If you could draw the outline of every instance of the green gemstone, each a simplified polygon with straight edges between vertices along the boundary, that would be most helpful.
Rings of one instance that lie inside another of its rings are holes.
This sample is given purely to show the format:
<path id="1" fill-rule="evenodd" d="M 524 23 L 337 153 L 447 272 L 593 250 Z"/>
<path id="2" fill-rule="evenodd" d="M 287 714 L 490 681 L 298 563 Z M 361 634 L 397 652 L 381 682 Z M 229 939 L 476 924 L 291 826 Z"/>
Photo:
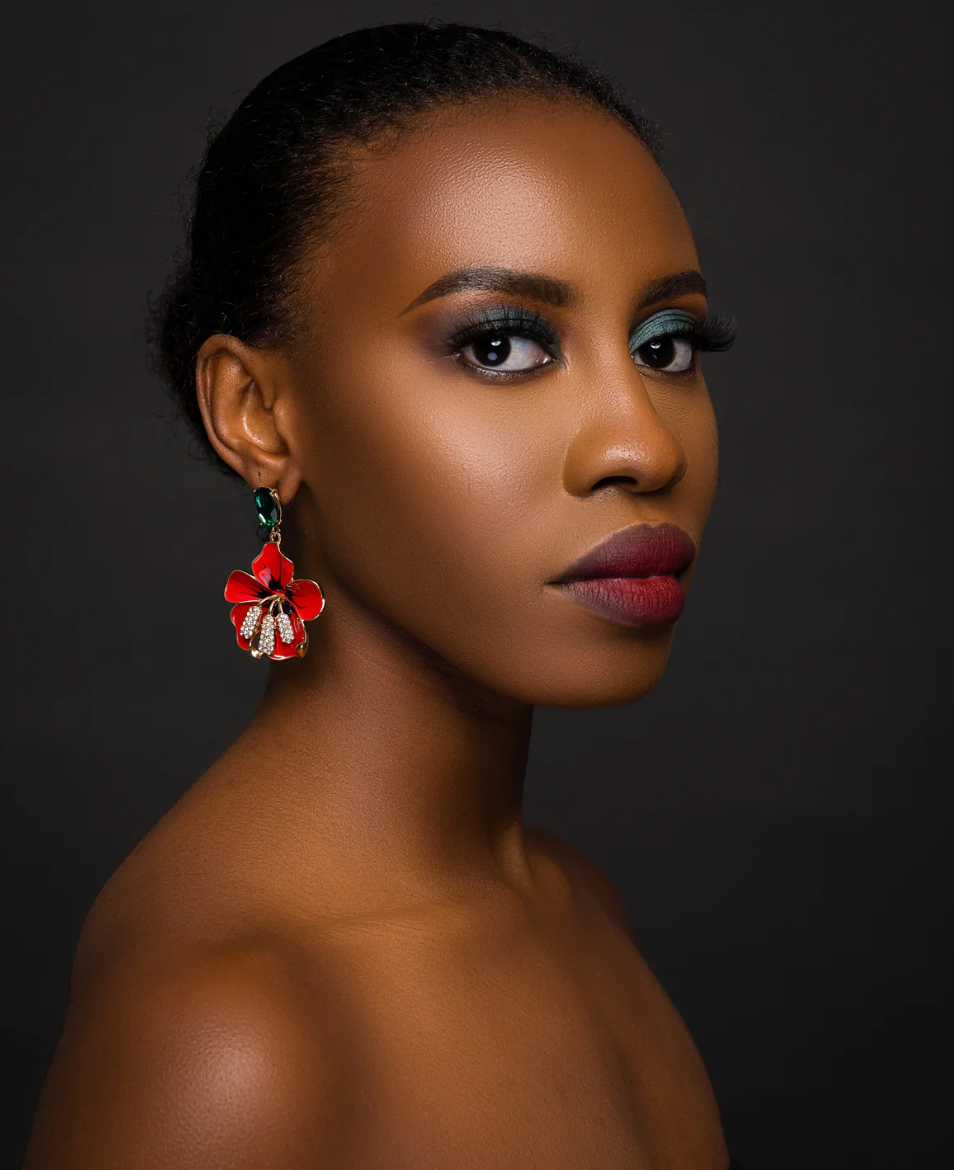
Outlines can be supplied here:
<path id="1" fill-rule="evenodd" d="M 260 523 L 270 528 L 279 523 L 281 511 L 277 498 L 270 489 L 262 487 L 256 490 L 253 497 Z"/>

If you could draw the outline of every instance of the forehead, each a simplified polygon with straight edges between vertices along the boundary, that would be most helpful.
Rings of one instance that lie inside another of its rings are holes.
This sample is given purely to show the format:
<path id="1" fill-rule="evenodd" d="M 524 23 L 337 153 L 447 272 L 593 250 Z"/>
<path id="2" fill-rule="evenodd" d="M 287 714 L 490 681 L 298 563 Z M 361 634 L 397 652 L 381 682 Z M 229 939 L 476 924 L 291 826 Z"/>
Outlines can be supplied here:
<path id="1" fill-rule="evenodd" d="M 630 130 L 606 113 L 577 103 L 518 96 L 443 109 L 397 137 L 386 149 L 371 148 L 356 154 L 351 182 L 354 199 L 319 267 L 318 286 L 343 279 L 379 303 L 384 297 L 406 302 L 443 273 L 468 266 L 498 266 L 548 274 L 583 289 L 619 287 L 628 294 L 641 283 L 698 265 L 695 248 L 684 214 L 669 184 L 644 146 Z"/>

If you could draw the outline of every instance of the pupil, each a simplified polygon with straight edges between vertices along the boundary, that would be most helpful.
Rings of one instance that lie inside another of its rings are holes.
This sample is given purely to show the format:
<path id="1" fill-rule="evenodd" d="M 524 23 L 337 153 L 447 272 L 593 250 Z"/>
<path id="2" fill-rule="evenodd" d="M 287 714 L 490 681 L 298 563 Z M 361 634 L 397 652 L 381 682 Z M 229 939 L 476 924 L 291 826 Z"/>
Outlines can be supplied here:
<path id="1" fill-rule="evenodd" d="M 654 367 L 662 368 L 672 363 L 676 357 L 674 338 L 668 337 L 657 339 L 648 343 L 642 348 L 647 364 Z"/>
<path id="2" fill-rule="evenodd" d="M 510 353 L 511 347 L 510 341 L 504 337 L 494 337 L 481 340 L 474 344 L 474 352 L 479 362 L 488 365 L 499 365 L 505 362 Z"/>

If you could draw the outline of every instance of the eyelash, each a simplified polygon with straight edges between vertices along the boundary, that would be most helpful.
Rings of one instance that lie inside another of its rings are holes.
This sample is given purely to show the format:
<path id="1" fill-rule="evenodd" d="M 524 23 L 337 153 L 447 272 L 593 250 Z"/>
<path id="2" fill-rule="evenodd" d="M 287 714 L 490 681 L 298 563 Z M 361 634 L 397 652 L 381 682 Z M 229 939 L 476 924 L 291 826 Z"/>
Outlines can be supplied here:
<path id="1" fill-rule="evenodd" d="M 729 349 L 736 339 L 737 327 L 731 315 L 709 313 L 701 321 L 684 310 L 661 310 L 641 323 L 630 334 L 630 350 L 633 357 L 643 345 L 660 338 L 671 337 L 691 340 L 694 351 L 720 352 Z M 555 361 L 560 361 L 559 342 L 556 333 L 546 320 L 534 311 L 514 306 L 502 305 L 488 311 L 486 315 L 459 330 L 448 339 L 449 351 L 459 359 L 464 348 L 479 341 L 502 336 L 526 338 L 538 342 Z M 638 346 L 633 346 L 633 339 L 645 331 L 645 327 L 665 314 L 672 317 L 675 327 L 648 333 Z M 505 371 L 479 370 L 480 374 L 495 378 L 517 378 L 531 376 L 548 367 L 544 365 L 525 371 Z M 653 375 L 672 378 L 685 378 L 695 373 L 695 362 L 690 370 L 677 372 L 654 370 Z"/>
<path id="2" fill-rule="evenodd" d="M 736 339 L 737 328 L 733 318 L 729 315 L 708 313 L 701 321 L 686 310 L 659 310 L 641 323 L 630 334 L 630 351 L 634 361 L 639 349 L 653 341 L 669 338 L 687 340 L 692 343 L 694 354 L 701 351 L 721 352 L 729 349 Z M 692 365 L 685 371 L 667 371 L 663 369 L 653 369 L 653 376 L 680 379 L 694 376 L 696 369 L 696 363 L 694 359 Z M 664 326 L 653 330 L 653 323 Z"/>
<path id="3" fill-rule="evenodd" d="M 448 345 L 452 354 L 459 359 L 464 348 L 476 342 L 502 336 L 526 338 L 538 342 L 555 362 L 560 359 L 557 335 L 547 321 L 534 311 L 515 306 L 501 305 L 491 310 L 485 315 L 461 329 L 448 339 Z M 480 370 L 479 373 L 495 378 L 512 378 L 529 376 L 547 367 L 543 366 L 528 371 L 506 371 Z"/>
<path id="4" fill-rule="evenodd" d="M 733 318 L 726 314 L 715 314 L 709 313 L 702 321 L 694 320 L 691 328 L 685 331 L 672 332 L 671 336 L 691 337 L 697 350 L 721 352 L 730 348 L 736 339 L 737 327 Z"/>

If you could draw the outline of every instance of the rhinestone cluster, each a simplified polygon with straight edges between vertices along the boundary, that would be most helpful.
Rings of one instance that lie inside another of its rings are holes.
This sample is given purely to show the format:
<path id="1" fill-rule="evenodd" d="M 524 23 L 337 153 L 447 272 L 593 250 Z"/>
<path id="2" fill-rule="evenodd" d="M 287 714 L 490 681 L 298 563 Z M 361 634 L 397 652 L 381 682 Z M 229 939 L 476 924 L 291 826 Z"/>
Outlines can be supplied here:
<path id="1" fill-rule="evenodd" d="M 280 611 L 277 615 L 276 620 L 279 633 L 282 640 L 285 644 L 292 644 L 294 640 L 294 632 L 290 616 L 285 613 Z"/>
<path id="2" fill-rule="evenodd" d="M 262 618 L 262 610 L 260 606 L 254 605 L 249 608 L 240 628 L 240 633 L 242 637 L 250 641 L 257 630 Z"/>
<path id="3" fill-rule="evenodd" d="M 270 656 L 274 650 L 277 634 L 286 645 L 292 645 L 296 637 L 290 615 L 280 609 L 274 614 L 270 608 L 267 612 L 264 606 L 252 605 L 247 612 L 239 629 L 240 635 L 251 643 L 257 632 L 258 638 L 254 648 L 263 656 Z"/>
<path id="4" fill-rule="evenodd" d="M 273 653 L 275 646 L 275 617 L 270 613 L 266 613 L 263 618 L 257 644 L 257 648 L 263 656 L 268 656 Z"/>

